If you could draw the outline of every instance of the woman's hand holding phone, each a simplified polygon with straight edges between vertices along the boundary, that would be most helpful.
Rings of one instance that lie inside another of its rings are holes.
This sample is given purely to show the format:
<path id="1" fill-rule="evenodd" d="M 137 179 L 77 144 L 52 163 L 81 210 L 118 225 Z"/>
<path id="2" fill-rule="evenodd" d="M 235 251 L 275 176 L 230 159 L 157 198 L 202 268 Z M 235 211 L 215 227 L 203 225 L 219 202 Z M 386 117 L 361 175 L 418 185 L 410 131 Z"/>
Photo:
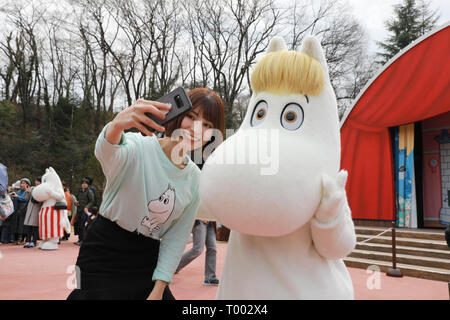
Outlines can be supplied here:
<path id="1" fill-rule="evenodd" d="M 136 103 L 120 112 L 111 123 L 106 132 L 106 139 L 113 144 L 118 144 L 120 141 L 122 132 L 127 129 L 136 128 L 147 136 L 151 136 L 154 134 L 144 126 L 145 125 L 160 132 L 164 132 L 165 128 L 146 116 L 145 113 L 150 113 L 161 119 L 165 119 L 165 113 L 170 110 L 171 106 L 172 105 L 154 101 L 139 99 Z"/>

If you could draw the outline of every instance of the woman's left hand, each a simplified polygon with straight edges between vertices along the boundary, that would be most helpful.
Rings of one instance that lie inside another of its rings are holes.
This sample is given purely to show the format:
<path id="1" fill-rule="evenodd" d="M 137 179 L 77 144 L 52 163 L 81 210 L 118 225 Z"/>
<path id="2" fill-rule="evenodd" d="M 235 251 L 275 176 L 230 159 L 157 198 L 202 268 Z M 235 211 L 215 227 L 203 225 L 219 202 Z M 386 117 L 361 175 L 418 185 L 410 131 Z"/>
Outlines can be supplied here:
<path id="1" fill-rule="evenodd" d="M 148 299 L 149 300 L 162 300 L 162 296 L 163 294 L 158 292 L 158 293 L 153 290 L 152 291 L 149 296 Z"/>
<path id="2" fill-rule="evenodd" d="M 148 298 L 148 300 L 162 300 L 163 295 L 167 282 L 165 282 L 161 280 L 156 280 L 155 284 Z"/>

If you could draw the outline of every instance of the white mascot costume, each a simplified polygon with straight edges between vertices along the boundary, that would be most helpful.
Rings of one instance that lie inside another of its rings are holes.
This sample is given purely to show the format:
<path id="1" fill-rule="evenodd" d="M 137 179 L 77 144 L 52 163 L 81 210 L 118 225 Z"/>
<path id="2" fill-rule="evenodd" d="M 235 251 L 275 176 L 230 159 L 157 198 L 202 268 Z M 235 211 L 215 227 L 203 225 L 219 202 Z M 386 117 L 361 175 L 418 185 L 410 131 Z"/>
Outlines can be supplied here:
<path id="1" fill-rule="evenodd" d="M 345 192 L 347 171 L 340 171 L 340 137 L 336 98 L 329 78 L 327 64 L 319 41 L 314 37 L 309 37 L 304 41 L 300 52 L 287 50 L 283 39 L 276 37 L 271 41 L 267 54 L 256 64 L 251 81 L 253 92 L 246 115 L 239 130 L 218 147 L 205 163 L 202 172 L 200 186 L 201 211 L 231 229 L 225 262 L 217 295 L 217 299 L 354 299 L 352 280 L 342 259 L 352 251 L 356 242 L 354 227 Z"/>
<path id="2" fill-rule="evenodd" d="M 46 171 L 42 178 L 42 183 L 33 189 L 32 196 L 37 202 L 43 202 L 39 216 L 39 237 L 44 240 L 40 243 L 39 248 L 45 250 L 54 250 L 58 249 L 59 238 L 63 237 L 63 229 L 65 229 L 67 233 L 71 233 L 71 226 L 68 217 L 67 209 L 64 191 L 61 181 L 54 169 L 50 167 Z"/>

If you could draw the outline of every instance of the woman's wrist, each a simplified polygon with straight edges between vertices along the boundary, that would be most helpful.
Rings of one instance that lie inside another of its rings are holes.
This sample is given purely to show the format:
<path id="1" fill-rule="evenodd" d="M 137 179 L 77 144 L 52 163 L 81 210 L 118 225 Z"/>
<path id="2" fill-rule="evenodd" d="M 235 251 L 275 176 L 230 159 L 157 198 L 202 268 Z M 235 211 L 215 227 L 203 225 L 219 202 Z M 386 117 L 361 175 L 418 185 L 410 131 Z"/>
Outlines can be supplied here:
<path id="1" fill-rule="evenodd" d="M 160 280 L 156 280 L 152 291 L 149 296 L 149 299 L 152 300 L 161 300 L 166 286 L 167 284 L 167 282 Z"/>
<path id="2" fill-rule="evenodd" d="M 112 144 L 119 144 L 123 133 L 124 129 L 120 122 L 115 120 L 113 120 L 109 125 L 106 131 L 105 136 L 106 140 Z"/>
<path id="3" fill-rule="evenodd" d="M 162 293 L 164 290 L 167 284 L 168 283 L 162 280 L 156 280 L 155 282 L 154 289 L 155 289 L 160 292 Z"/>
<path id="4" fill-rule="evenodd" d="M 123 131 L 127 129 L 123 124 L 123 121 L 117 120 L 119 119 L 114 119 L 111 123 L 110 125 L 111 129 L 118 133 L 122 133 Z"/>

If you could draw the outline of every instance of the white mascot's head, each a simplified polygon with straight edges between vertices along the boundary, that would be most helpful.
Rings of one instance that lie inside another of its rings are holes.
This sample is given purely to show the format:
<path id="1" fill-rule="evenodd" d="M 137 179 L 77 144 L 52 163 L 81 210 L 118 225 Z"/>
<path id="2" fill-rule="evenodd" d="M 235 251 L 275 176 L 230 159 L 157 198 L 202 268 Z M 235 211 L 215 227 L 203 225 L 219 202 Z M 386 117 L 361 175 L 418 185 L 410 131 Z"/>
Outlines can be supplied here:
<path id="1" fill-rule="evenodd" d="M 60 178 L 54 169 L 51 167 L 46 169 L 45 173 L 42 177 L 42 183 L 34 188 L 32 194 L 34 199 L 40 202 L 45 202 L 49 200 L 54 200 L 55 202 L 60 201 L 65 201 L 64 190 Z"/>
<path id="2" fill-rule="evenodd" d="M 335 94 L 329 79 L 327 64 L 319 41 L 314 37 L 309 37 L 304 40 L 300 52 L 287 50 L 283 39 L 276 37 L 270 42 L 268 52 L 257 64 L 252 74 L 251 82 L 253 93 L 244 119 L 238 131 L 219 146 L 206 162 L 202 170 L 200 185 L 200 196 L 203 209 L 228 228 L 247 234 L 262 236 L 282 236 L 297 230 L 312 218 L 319 204 L 322 195 L 321 174 L 325 173 L 331 176 L 338 172 L 340 164 L 340 145 L 339 124 Z"/>

